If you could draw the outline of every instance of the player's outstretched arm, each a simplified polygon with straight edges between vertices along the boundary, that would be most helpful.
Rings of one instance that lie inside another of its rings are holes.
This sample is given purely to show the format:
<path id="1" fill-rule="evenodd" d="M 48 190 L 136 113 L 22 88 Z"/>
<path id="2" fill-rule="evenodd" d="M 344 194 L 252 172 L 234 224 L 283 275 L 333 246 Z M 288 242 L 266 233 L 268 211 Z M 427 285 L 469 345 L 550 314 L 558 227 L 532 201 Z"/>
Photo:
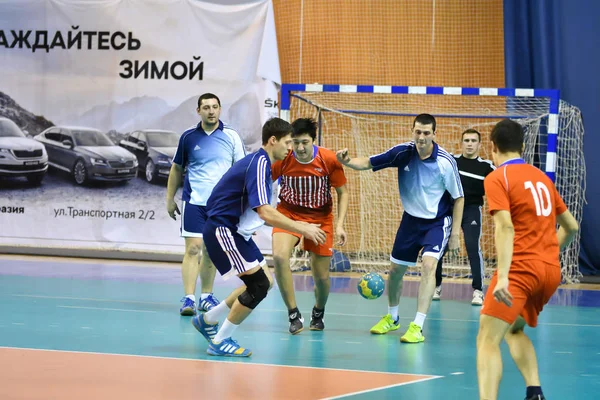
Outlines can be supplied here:
<path id="1" fill-rule="evenodd" d="M 354 158 L 350 158 L 348 154 L 348 149 L 345 149 L 336 151 L 336 156 L 339 162 L 343 165 L 355 170 L 366 170 L 374 168 L 371 164 L 369 157 Z"/>
<path id="2" fill-rule="evenodd" d="M 325 243 L 326 235 L 324 231 L 320 229 L 317 225 L 294 221 L 288 218 L 271 206 L 266 204 L 256 208 L 256 211 L 259 215 L 268 225 L 300 234 L 305 237 L 305 239 L 311 240 L 317 245 Z"/>
<path id="3" fill-rule="evenodd" d="M 557 221 L 559 225 L 558 236 L 558 240 L 561 251 L 569 245 L 572 241 L 579 229 L 579 226 L 576 220 L 568 210 L 563 213 L 557 216 Z"/>
<path id="4" fill-rule="evenodd" d="M 167 209 L 169 216 L 173 219 L 175 219 L 175 213 L 181 214 L 175 201 L 174 198 L 178 188 L 180 187 L 182 181 L 183 169 L 179 164 L 173 163 L 169 174 L 167 186 L 167 194 L 166 199 L 167 205 Z"/>

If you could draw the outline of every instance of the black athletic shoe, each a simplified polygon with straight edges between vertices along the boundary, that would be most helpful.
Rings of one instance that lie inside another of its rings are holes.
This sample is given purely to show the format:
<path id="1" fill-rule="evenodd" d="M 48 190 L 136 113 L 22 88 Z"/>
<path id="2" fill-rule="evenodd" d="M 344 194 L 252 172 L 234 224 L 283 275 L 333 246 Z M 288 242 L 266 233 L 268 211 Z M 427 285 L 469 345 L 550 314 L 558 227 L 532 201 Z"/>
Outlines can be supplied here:
<path id="1" fill-rule="evenodd" d="M 311 316 L 311 320 L 309 328 L 311 330 L 315 330 L 320 331 L 324 330 L 324 319 L 323 321 L 324 314 L 324 310 L 319 310 L 315 308 L 313 308 Z"/>
<path id="2" fill-rule="evenodd" d="M 289 313 L 289 332 L 293 335 L 300 333 L 303 329 L 303 323 L 304 321 L 300 313 L 297 309 L 296 309 Z"/>

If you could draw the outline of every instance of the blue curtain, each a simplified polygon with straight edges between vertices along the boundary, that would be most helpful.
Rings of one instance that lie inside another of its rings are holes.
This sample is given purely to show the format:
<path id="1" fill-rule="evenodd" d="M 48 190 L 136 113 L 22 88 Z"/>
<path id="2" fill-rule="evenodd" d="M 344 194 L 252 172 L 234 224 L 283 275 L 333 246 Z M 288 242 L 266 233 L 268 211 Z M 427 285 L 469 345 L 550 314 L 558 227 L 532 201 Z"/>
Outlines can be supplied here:
<path id="1" fill-rule="evenodd" d="M 585 133 L 584 143 L 587 172 L 587 203 L 584 207 L 581 235 L 580 269 L 584 275 L 600 275 L 600 180 L 594 170 L 593 161 L 595 150 L 600 149 L 600 75 L 597 71 L 600 59 L 600 1 L 584 0 L 504 0 L 505 77 L 507 87 L 552 88 L 561 90 L 561 98 L 581 109 L 584 121 Z"/>

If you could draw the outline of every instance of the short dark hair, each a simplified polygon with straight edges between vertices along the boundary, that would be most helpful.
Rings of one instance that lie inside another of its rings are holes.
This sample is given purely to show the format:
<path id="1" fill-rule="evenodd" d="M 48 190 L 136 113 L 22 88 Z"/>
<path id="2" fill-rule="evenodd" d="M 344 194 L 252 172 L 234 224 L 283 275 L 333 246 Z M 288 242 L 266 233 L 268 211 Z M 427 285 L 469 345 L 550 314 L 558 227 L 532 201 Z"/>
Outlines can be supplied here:
<path id="1" fill-rule="evenodd" d="M 201 104 L 203 100 L 214 99 L 216 99 L 220 107 L 221 105 L 220 99 L 214 94 L 212 93 L 204 93 L 199 97 L 197 105 L 199 109 L 201 106 Z"/>
<path id="2" fill-rule="evenodd" d="M 522 127 L 518 122 L 508 119 L 504 119 L 496 124 L 492 130 L 490 137 L 492 142 L 495 144 L 499 152 L 503 153 L 512 152 L 516 152 L 520 153 L 522 151 L 524 140 L 524 132 Z"/>
<path id="3" fill-rule="evenodd" d="M 273 117 L 267 121 L 263 126 L 262 131 L 262 143 L 263 145 L 267 144 L 270 138 L 274 136 L 278 141 L 285 136 L 293 132 L 292 126 L 289 122 L 277 117 Z"/>
<path id="4" fill-rule="evenodd" d="M 433 132 L 437 131 L 436 130 L 436 121 L 434 117 L 432 115 L 428 114 L 420 114 L 415 117 L 415 118 L 413 122 L 413 128 L 418 121 L 420 124 L 427 125 L 431 124 Z"/>
<path id="5" fill-rule="evenodd" d="M 475 129 L 471 129 L 473 128 L 465 130 L 462 134 L 461 139 L 461 140 L 464 139 L 464 135 L 467 134 L 477 134 L 479 142 L 481 142 L 481 136 L 480 132 Z"/>
<path id="6" fill-rule="evenodd" d="M 318 126 L 316 122 L 311 118 L 297 118 L 292 124 L 293 131 L 292 133 L 292 137 L 296 137 L 300 136 L 304 134 L 308 134 L 312 139 L 314 141 L 316 137 Z"/>

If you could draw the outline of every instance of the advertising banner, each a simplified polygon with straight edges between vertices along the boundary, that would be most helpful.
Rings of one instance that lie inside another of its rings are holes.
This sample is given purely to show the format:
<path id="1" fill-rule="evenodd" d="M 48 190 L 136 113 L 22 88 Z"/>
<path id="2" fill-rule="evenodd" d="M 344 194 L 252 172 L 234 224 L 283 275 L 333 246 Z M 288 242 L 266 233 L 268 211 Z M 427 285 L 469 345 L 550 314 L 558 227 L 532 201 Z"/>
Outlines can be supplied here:
<path id="1" fill-rule="evenodd" d="M 183 252 L 183 239 L 179 236 L 180 220 L 173 221 L 166 212 L 166 179 L 179 137 L 183 131 L 201 121 L 196 112 L 198 96 L 207 91 L 216 94 L 222 102 L 221 120 L 238 131 L 248 152 L 257 150 L 261 143 L 261 126 L 267 118 L 277 115 L 277 95 L 280 73 L 272 5 L 270 0 L 234 5 L 221 5 L 216 1 L 174 0 L 1 0 L 0 6 L 0 245 L 179 253 Z M 264 227 L 256 239 L 265 252 L 270 252 L 270 231 Z"/>

